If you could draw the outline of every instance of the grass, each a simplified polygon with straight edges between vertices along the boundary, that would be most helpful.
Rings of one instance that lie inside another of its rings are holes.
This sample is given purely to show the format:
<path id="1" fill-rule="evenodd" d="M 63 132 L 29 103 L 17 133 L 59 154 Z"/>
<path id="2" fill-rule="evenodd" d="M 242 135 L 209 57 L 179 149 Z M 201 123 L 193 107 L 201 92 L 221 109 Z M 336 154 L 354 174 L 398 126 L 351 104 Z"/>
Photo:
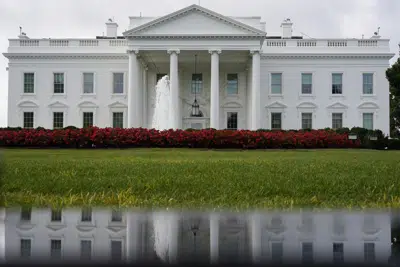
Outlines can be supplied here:
<path id="1" fill-rule="evenodd" d="M 235 209 L 264 208 L 293 208 L 302 207 L 327 208 L 369 208 L 400 207 L 400 152 L 393 151 L 344 150 L 232 151 L 206 151 L 182 149 L 84 150 L 10 150 L 3 150 L 2 197 L 6 206 L 23 205 L 48 206 L 109 205 L 125 207 L 131 206 L 148 208 L 155 207 L 186 208 L 231 208 Z"/>

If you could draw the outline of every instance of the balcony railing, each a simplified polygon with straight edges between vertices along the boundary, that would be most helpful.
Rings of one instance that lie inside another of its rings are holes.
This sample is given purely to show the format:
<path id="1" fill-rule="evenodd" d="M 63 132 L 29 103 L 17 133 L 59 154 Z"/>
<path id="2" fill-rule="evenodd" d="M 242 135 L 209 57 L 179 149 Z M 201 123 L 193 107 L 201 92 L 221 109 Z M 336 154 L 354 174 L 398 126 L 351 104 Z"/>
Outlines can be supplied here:
<path id="1" fill-rule="evenodd" d="M 10 47 L 100 47 L 98 46 L 105 47 L 122 47 L 127 46 L 127 41 L 122 39 L 10 39 Z"/>

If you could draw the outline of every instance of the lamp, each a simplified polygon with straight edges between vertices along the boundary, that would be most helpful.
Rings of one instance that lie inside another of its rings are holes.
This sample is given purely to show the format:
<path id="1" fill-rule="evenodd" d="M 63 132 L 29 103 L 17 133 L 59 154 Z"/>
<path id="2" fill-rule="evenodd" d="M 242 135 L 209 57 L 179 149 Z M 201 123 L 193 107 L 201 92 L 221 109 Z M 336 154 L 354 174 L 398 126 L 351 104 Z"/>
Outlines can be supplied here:
<path id="1" fill-rule="evenodd" d="M 203 117 L 203 115 L 201 111 L 200 112 L 200 107 L 197 101 L 196 95 L 197 97 L 197 92 L 198 88 L 199 80 L 198 76 L 196 76 L 197 72 L 197 55 L 195 55 L 195 64 L 194 69 L 195 79 L 195 96 L 194 101 L 192 105 L 192 108 L 190 116 L 193 117 Z"/>

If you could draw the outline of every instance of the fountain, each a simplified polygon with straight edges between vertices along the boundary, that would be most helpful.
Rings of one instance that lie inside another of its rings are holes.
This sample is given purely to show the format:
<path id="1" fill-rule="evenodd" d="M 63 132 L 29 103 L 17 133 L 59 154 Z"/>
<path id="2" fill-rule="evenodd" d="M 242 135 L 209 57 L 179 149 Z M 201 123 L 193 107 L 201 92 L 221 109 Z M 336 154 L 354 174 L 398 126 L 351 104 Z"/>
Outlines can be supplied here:
<path id="1" fill-rule="evenodd" d="M 155 100 L 154 111 L 152 121 L 151 128 L 158 130 L 167 130 L 172 128 L 171 122 L 170 111 L 171 113 L 170 106 L 170 94 L 169 79 L 168 75 L 163 76 L 157 83 L 155 90 Z"/>

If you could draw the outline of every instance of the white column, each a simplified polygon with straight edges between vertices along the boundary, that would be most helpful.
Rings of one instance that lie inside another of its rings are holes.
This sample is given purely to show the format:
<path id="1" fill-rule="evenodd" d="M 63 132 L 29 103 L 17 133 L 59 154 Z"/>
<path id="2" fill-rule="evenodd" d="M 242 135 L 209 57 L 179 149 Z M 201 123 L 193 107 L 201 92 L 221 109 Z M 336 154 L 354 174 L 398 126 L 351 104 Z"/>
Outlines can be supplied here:
<path id="1" fill-rule="evenodd" d="M 260 97 L 261 97 L 260 92 L 260 51 L 258 50 L 253 50 L 252 52 L 251 50 L 252 58 L 252 85 L 251 100 L 252 98 L 251 105 L 252 103 L 251 109 L 251 113 L 252 113 L 251 117 L 252 121 L 251 126 L 252 126 L 251 130 L 256 130 L 260 128 L 260 114 L 261 110 Z"/>
<path id="2" fill-rule="evenodd" d="M 143 127 L 147 128 L 149 127 L 148 122 L 148 84 L 147 80 L 148 68 L 149 67 L 145 66 L 143 72 Z"/>
<path id="3" fill-rule="evenodd" d="M 128 128 L 135 128 L 142 127 L 142 106 L 143 100 L 142 102 L 141 94 L 142 90 L 139 82 L 140 78 L 140 63 L 138 57 L 138 51 L 134 50 L 128 50 L 129 57 L 128 88 Z"/>
<path id="4" fill-rule="evenodd" d="M 210 216 L 210 258 L 211 264 L 218 264 L 219 256 L 219 214 L 211 213 Z"/>
<path id="5" fill-rule="evenodd" d="M 211 55 L 211 86 L 210 109 L 210 128 L 220 129 L 219 118 L 219 113 L 220 109 L 219 104 L 219 55 L 221 52 L 221 50 L 208 50 Z"/>
<path id="6" fill-rule="evenodd" d="M 182 118 L 180 114 L 179 105 L 179 91 L 178 68 L 178 54 L 181 52 L 177 49 L 173 50 L 167 50 L 170 55 L 170 78 L 169 76 L 170 82 L 170 103 L 169 108 L 170 112 L 169 117 L 171 120 L 171 128 L 176 129 L 180 129 L 181 127 L 182 122 Z"/>
<path id="7" fill-rule="evenodd" d="M 261 258 L 262 246 L 261 216 L 260 215 L 260 214 L 255 213 L 257 214 L 252 214 L 250 218 L 251 220 L 251 233 L 252 259 L 253 263 L 257 264 L 260 263 Z"/>

